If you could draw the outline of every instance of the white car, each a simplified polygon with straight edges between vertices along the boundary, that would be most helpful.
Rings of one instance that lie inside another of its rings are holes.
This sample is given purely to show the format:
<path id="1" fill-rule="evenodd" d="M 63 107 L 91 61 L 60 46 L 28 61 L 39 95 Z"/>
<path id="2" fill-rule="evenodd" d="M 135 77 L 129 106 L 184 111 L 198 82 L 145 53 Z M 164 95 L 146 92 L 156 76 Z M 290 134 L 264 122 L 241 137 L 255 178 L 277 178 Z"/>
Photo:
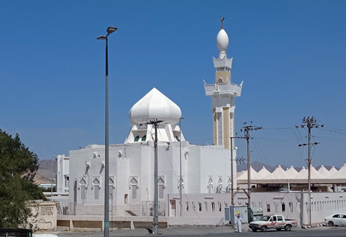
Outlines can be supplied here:
<path id="1" fill-rule="evenodd" d="M 331 216 L 325 217 L 325 224 L 328 226 L 346 226 L 346 214 L 341 213 L 337 213 L 332 215 Z"/>

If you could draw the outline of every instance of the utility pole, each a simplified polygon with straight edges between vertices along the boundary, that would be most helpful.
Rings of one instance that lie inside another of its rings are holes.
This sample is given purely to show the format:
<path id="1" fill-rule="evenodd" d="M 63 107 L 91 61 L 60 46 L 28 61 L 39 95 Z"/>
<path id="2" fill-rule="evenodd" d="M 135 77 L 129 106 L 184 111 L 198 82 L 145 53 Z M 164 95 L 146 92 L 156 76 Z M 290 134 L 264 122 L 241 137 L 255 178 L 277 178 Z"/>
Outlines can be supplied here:
<path id="1" fill-rule="evenodd" d="M 309 199 L 308 203 L 309 207 L 308 206 L 309 214 L 309 225 L 311 225 L 312 216 L 311 213 L 311 146 L 313 145 L 317 145 L 318 143 L 319 142 L 315 142 L 311 144 L 311 129 L 314 128 L 318 128 L 319 126 L 324 127 L 324 125 L 319 125 L 316 123 L 316 119 L 312 116 L 313 117 L 303 117 L 302 121 L 303 125 L 300 125 L 301 128 L 303 128 L 307 127 L 308 129 L 308 144 L 299 144 L 299 146 L 308 146 L 308 156 L 307 160 L 308 170 L 308 199 Z M 299 126 L 295 126 L 297 127 L 295 128 L 299 128 Z"/>
<path id="2" fill-rule="evenodd" d="M 263 127 L 259 127 L 252 125 L 252 121 L 251 120 L 251 125 L 245 125 L 247 124 L 245 121 L 243 129 L 241 129 L 241 131 L 244 130 L 244 137 L 247 141 L 247 161 L 248 179 L 248 195 L 247 193 L 248 199 L 248 205 L 246 206 L 250 207 L 251 205 L 251 174 L 250 165 L 251 167 L 250 158 L 250 145 L 249 141 L 251 137 L 250 136 L 250 131 L 258 130 L 263 129 Z"/>
<path id="3" fill-rule="evenodd" d="M 230 137 L 230 141 L 231 157 L 231 205 L 234 206 L 234 163 L 233 165 L 234 160 L 233 151 L 234 151 L 233 138 L 238 138 L 243 139 L 246 137 L 242 137 L 234 136 L 235 137 Z"/>
<path id="4" fill-rule="evenodd" d="M 158 160 L 157 141 L 158 143 L 157 134 L 157 128 L 160 122 L 161 124 L 162 120 L 152 119 L 154 120 L 149 120 L 151 121 L 146 124 L 150 124 L 154 125 L 155 131 L 154 150 L 154 206 L 153 229 L 153 234 L 156 235 L 158 234 Z"/>

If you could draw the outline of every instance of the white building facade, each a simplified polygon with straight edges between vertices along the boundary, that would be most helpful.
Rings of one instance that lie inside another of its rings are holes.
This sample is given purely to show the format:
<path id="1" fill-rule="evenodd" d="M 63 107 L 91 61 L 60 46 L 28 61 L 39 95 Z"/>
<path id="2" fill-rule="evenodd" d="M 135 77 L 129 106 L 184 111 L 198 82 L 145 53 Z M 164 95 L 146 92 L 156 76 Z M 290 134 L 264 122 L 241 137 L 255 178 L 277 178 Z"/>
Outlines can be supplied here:
<path id="1" fill-rule="evenodd" d="M 70 174 L 69 167 L 69 157 L 67 157 L 64 155 L 58 155 L 56 158 L 57 167 L 56 180 L 56 185 L 57 187 L 56 192 L 59 193 L 68 193 L 69 191 L 69 172 Z"/>
<path id="2" fill-rule="evenodd" d="M 131 129 L 124 144 L 118 144 L 110 145 L 109 154 L 110 176 L 109 180 L 110 188 L 110 208 L 113 215 L 118 216 L 126 216 L 130 215 L 141 216 L 151 216 L 152 212 L 154 196 L 154 140 L 155 134 L 153 125 L 147 123 L 154 119 L 162 120 L 157 129 L 158 145 L 158 175 L 159 215 L 166 216 L 169 209 L 171 213 L 180 213 L 180 199 L 177 203 L 176 196 L 170 200 L 168 195 L 179 195 L 180 177 L 182 181 L 182 194 L 209 194 L 226 193 L 230 191 L 231 179 L 229 150 L 221 146 L 201 146 L 193 145 L 186 141 L 178 124 L 181 117 L 180 108 L 155 88 L 154 88 L 133 106 L 129 113 L 131 124 Z M 70 202 L 74 213 L 80 215 L 88 215 L 103 214 L 104 194 L 104 162 L 105 156 L 104 145 L 90 145 L 82 149 L 70 151 L 69 178 Z M 230 201 L 222 201 L 223 209 Z M 224 212 L 220 212 L 217 216 L 222 216 Z"/>

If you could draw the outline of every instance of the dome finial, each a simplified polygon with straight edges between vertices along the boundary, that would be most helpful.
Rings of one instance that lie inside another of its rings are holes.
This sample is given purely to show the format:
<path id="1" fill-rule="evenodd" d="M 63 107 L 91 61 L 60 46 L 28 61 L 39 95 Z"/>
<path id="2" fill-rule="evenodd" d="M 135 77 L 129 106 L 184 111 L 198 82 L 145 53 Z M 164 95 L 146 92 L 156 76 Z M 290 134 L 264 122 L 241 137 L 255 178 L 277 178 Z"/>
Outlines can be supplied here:
<path id="1" fill-rule="evenodd" d="M 225 16 L 221 16 L 223 17 L 220 17 L 221 25 L 221 29 L 224 29 L 223 24 L 224 18 L 225 20 Z"/>
<path id="2" fill-rule="evenodd" d="M 225 16 L 221 16 L 223 17 L 220 17 L 221 24 L 221 28 L 217 36 L 217 46 L 219 50 L 219 58 L 221 59 L 225 57 L 226 55 L 226 50 L 228 46 L 229 42 L 229 40 L 228 36 L 226 32 L 223 28 L 223 22 L 225 18 Z"/>

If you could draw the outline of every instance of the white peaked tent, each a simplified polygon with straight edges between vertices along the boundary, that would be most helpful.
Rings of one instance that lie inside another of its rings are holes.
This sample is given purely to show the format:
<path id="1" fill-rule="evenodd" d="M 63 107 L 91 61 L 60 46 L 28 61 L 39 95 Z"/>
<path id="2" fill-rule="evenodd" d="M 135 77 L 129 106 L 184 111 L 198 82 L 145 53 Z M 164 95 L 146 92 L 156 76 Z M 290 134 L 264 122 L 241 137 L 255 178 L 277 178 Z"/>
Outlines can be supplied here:
<path id="1" fill-rule="evenodd" d="M 333 175 L 339 171 L 333 166 L 332 167 L 329 171 L 330 176 Z"/>
<path id="2" fill-rule="evenodd" d="M 318 174 L 319 173 L 321 177 L 329 177 L 331 175 L 330 171 L 327 170 L 324 166 L 323 164 L 318 170 Z M 337 171 L 336 168 L 335 170 Z"/>
<path id="3" fill-rule="evenodd" d="M 262 168 L 258 173 L 259 177 L 263 179 L 264 178 L 270 176 L 271 174 L 265 167 L 264 165 Z"/>
<path id="4" fill-rule="evenodd" d="M 344 164 L 340 169 L 339 171 L 328 177 L 328 180 L 332 181 L 334 183 L 338 181 L 339 180 L 345 179 L 346 175 L 346 164 Z"/>
<path id="5" fill-rule="evenodd" d="M 288 178 L 288 179 L 292 180 L 297 179 L 298 173 L 298 172 L 291 164 L 291 167 L 286 170 L 286 175 Z"/>
<path id="6" fill-rule="evenodd" d="M 301 179 L 307 179 L 308 175 L 308 171 L 303 165 L 302 169 L 298 172 L 298 175 L 296 179 L 298 180 Z"/>
<path id="7" fill-rule="evenodd" d="M 275 178 L 278 179 L 285 180 L 289 179 L 286 173 L 282 168 L 280 164 L 274 171 L 273 170 L 272 176 L 275 180 Z"/>
<path id="8" fill-rule="evenodd" d="M 258 173 L 251 167 L 253 166 L 250 166 L 251 178 L 252 179 L 257 179 L 258 177 Z M 242 180 L 247 180 L 248 174 L 248 172 L 247 171 L 243 171 L 239 177 L 238 176 L 237 180 L 241 179 Z"/>
<path id="9" fill-rule="evenodd" d="M 293 166 L 285 170 L 279 165 L 273 172 L 268 171 L 263 165 L 262 169 L 257 173 L 251 166 L 251 183 L 256 184 L 284 184 L 288 183 L 295 184 L 308 183 L 308 169 L 304 167 L 298 172 Z M 346 164 L 345 164 L 338 170 L 333 166 L 329 171 L 322 165 L 317 171 L 315 167 L 311 167 L 311 184 L 346 184 Z M 237 180 L 239 184 L 243 184 L 247 183 L 247 171 L 244 171 L 238 178 Z"/>
<path id="10" fill-rule="evenodd" d="M 324 179 L 328 177 L 327 176 L 325 177 L 324 177 L 315 169 L 316 168 L 312 166 L 311 169 L 311 179 L 316 179 L 316 180 L 320 179 Z"/>
<path id="11" fill-rule="evenodd" d="M 254 179 L 259 179 L 263 178 L 263 176 L 257 172 L 251 167 L 251 168 L 253 171 L 254 172 L 250 174 L 253 176 L 250 176 Z"/>
<path id="12" fill-rule="evenodd" d="M 237 172 L 237 178 L 238 178 L 244 173 L 248 171 L 239 171 L 241 172 Z"/>

